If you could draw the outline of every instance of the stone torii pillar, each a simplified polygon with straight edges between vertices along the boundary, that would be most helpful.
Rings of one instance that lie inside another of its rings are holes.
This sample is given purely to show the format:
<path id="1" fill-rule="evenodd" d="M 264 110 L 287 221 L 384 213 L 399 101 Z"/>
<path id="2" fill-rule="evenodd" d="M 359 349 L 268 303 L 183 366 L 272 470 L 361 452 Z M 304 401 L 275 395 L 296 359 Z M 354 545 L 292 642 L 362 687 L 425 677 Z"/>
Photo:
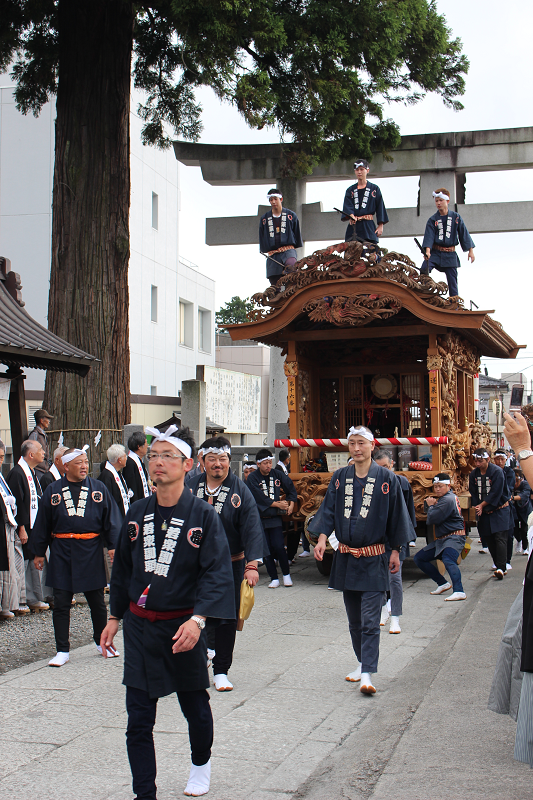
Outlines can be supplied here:
<path id="1" fill-rule="evenodd" d="M 431 191 L 444 185 L 451 193 L 451 207 L 463 216 L 471 234 L 533 230 L 533 202 L 513 202 L 465 204 L 467 173 L 474 172 L 533 169 L 533 127 L 525 128 L 415 135 L 402 137 L 400 146 L 391 152 L 392 161 L 387 161 L 379 154 L 372 159 L 372 180 L 388 177 L 418 176 L 419 180 L 419 198 L 416 206 L 388 209 L 389 219 L 382 238 L 422 236 L 428 216 L 435 212 Z M 306 204 L 305 187 L 307 182 L 346 181 L 353 178 L 353 160 L 336 162 L 330 165 L 318 165 L 311 174 L 300 180 L 282 178 L 281 145 L 216 145 L 175 142 L 174 147 L 177 159 L 186 166 L 200 166 L 204 180 L 214 186 L 243 185 L 275 185 L 283 192 L 285 205 L 293 209 L 300 218 L 303 241 L 343 241 L 346 226 L 335 211 L 322 211 L 321 203 Z M 258 216 L 269 207 L 260 205 L 257 216 L 206 219 L 206 242 L 210 245 L 258 244 Z"/>

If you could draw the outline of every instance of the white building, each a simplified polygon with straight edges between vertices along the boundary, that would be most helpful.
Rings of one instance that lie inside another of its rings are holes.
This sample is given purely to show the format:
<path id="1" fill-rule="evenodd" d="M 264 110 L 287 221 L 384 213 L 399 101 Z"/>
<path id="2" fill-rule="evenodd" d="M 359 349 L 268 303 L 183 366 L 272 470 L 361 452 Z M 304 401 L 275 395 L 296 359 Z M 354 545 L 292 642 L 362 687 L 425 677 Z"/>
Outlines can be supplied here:
<path id="1" fill-rule="evenodd" d="M 138 97 L 133 96 L 131 106 L 131 156 L 130 263 L 129 267 L 132 422 L 151 424 L 171 415 L 176 408 L 182 381 L 196 378 L 196 364 L 215 365 L 214 325 L 215 299 L 214 283 L 179 253 L 179 165 L 172 150 L 164 151 L 141 145 L 141 122 L 136 113 Z M 10 259 L 14 270 L 21 274 L 26 310 L 37 320 L 46 326 L 51 255 L 52 193 L 54 158 L 54 103 L 47 103 L 38 118 L 22 115 L 16 108 L 13 95 L 13 82 L 7 74 L 0 77 L 0 253 Z M 39 408 L 44 386 L 44 371 L 27 370 L 28 403 Z"/>

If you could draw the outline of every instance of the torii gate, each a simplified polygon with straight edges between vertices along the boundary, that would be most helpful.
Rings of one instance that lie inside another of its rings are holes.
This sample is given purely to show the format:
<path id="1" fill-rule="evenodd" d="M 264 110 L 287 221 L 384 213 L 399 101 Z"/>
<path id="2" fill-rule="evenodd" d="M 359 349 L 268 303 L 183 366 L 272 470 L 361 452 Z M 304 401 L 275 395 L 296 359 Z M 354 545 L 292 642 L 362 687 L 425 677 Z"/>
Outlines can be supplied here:
<path id="1" fill-rule="evenodd" d="M 372 159 L 371 180 L 388 177 L 419 176 L 418 202 L 416 207 L 388 209 L 389 221 L 381 238 L 422 236 L 426 221 L 435 211 L 431 190 L 443 184 L 451 193 L 450 207 L 464 216 L 470 233 L 516 232 L 533 230 L 533 202 L 503 202 L 465 205 L 466 177 L 469 172 L 493 172 L 533 168 L 533 127 L 516 128 L 403 136 L 399 147 L 390 152 L 393 161 L 387 161 L 379 154 Z M 359 154 L 355 152 L 351 161 L 338 161 L 328 166 L 318 165 L 311 174 L 300 180 L 280 177 L 281 145 L 217 145 L 173 142 L 177 161 L 187 166 L 201 166 L 204 181 L 214 186 L 276 185 L 283 193 L 285 205 L 296 212 L 301 222 L 303 241 L 344 241 L 345 225 L 335 211 L 323 211 L 321 203 L 305 203 L 307 182 L 349 180 L 353 175 L 353 161 Z M 250 216 L 206 219 L 206 243 L 213 246 L 249 244 L 258 244 L 258 219 L 270 206 L 259 205 L 257 215 Z M 271 354 L 268 442 L 272 447 L 275 439 L 288 435 L 288 426 L 277 423 L 287 417 L 286 383 L 281 354 L 273 347 Z M 303 258 L 303 249 L 297 254 Z"/>
<path id="2" fill-rule="evenodd" d="M 389 219 L 382 238 L 419 236 L 423 234 L 426 220 L 435 211 L 431 192 L 437 185 L 445 185 L 451 193 L 451 208 L 464 215 L 471 233 L 511 232 L 533 230 L 533 202 L 508 202 L 465 205 L 466 177 L 469 172 L 516 170 L 533 168 L 533 127 L 404 136 L 399 147 L 391 151 L 392 162 L 385 161 L 380 154 L 372 159 L 371 180 L 388 177 L 419 176 L 419 194 L 417 207 L 388 209 Z M 283 192 L 285 205 L 293 209 L 299 216 L 304 239 L 315 241 L 339 241 L 344 239 L 345 226 L 336 212 L 322 210 L 322 203 L 306 203 L 306 182 L 349 180 L 353 175 L 353 161 L 339 161 L 327 166 L 318 165 L 310 175 L 298 180 L 280 177 L 281 146 L 277 144 L 263 145 L 217 145 L 174 142 L 174 148 L 177 160 L 187 166 L 201 166 L 204 181 L 214 186 L 274 184 Z M 258 216 L 212 218 L 206 219 L 206 244 L 211 245 L 257 244 L 258 239 Z M 260 205 L 257 214 L 263 214 L 269 207 Z"/>

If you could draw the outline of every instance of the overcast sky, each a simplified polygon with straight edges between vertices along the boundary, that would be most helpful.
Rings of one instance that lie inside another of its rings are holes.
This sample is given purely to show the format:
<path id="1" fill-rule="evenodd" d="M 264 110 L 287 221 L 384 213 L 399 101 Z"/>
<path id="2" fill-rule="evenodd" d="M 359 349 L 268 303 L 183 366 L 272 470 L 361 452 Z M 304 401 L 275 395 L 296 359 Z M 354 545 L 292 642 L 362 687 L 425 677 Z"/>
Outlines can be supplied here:
<path id="1" fill-rule="evenodd" d="M 438 10 L 445 15 L 454 35 L 462 39 L 464 51 L 470 61 L 462 112 L 448 110 L 437 96 L 429 96 L 417 106 L 391 105 L 385 113 L 397 122 L 403 135 L 426 133 L 532 126 L 531 33 L 533 26 L 533 5 L 530 0 L 509 0 L 503 5 L 492 0 L 467 0 L 457 3 L 437 1 Z M 213 187 L 203 181 L 200 168 L 180 166 L 181 196 L 180 233 L 180 255 L 199 265 L 201 271 L 215 280 L 217 309 L 234 295 L 245 297 L 266 288 L 265 263 L 256 246 L 208 247 L 205 243 L 205 217 L 212 216 L 253 215 L 259 204 L 265 204 L 265 190 L 271 186 L 233 187 Z M 494 316 L 518 343 L 528 345 L 518 360 L 511 362 L 483 360 L 492 375 L 523 369 L 529 381 L 533 376 L 533 343 L 530 336 L 531 319 L 533 231 L 517 234 L 484 234 L 475 236 L 476 260 L 472 267 L 462 254 L 459 275 L 459 292 L 467 303 L 471 299 L 482 309 L 495 309 Z M 260 143 L 277 141 L 277 131 L 251 131 L 233 108 L 220 103 L 207 88 L 199 96 L 204 107 L 202 143 Z M 467 174 L 466 203 L 533 200 L 533 170 Z M 386 204 L 390 208 L 416 205 L 418 182 L 415 177 L 379 180 Z M 354 180 L 348 175 L 346 182 L 308 183 L 307 202 L 322 201 L 324 210 L 341 205 L 345 190 Z M 418 262 L 416 247 L 411 239 L 384 239 L 384 246 L 405 253 Z M 325 244 L 307 241 L 306 254 Z"/>

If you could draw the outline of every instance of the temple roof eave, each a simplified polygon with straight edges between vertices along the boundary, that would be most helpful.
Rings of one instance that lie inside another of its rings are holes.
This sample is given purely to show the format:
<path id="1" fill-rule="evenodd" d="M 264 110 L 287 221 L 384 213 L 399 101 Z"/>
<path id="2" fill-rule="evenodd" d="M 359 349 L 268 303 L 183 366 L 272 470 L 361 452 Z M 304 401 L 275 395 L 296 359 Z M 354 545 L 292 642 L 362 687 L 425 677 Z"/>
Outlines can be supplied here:
<path id="1" fill-rule="evenodd" d="M 317 282 L 299 289 L 280 307 L 263 318 L 256 321 L 227 326 L 232 340 L 251 339 L 269 344 L 275 339 L 277 343 L 289 341 L 291 332 L 289 326 L 301 314 L 306 303 L 325 296 L 356 295 L 374 294 L 391 296 L 399 300 L 405 309 L 427 326 L 428 334 L 435 329 L 450 329 L 464 336 L 479 348 L 481 355 L 503 358 L 515 358 L 522 345 L 517 344 L 490 315 L 493 311 L 440 308 L 427 302 L 413 290 L 384 278 L 348 278 L 325 282 Z M 346 326 L 346 330 L 352 332 L 359 329 L 353 326 Z M 372 326 L 381 330 L 387 326 Z M 325 330 L 324 340 L 328 338 Z"/>

